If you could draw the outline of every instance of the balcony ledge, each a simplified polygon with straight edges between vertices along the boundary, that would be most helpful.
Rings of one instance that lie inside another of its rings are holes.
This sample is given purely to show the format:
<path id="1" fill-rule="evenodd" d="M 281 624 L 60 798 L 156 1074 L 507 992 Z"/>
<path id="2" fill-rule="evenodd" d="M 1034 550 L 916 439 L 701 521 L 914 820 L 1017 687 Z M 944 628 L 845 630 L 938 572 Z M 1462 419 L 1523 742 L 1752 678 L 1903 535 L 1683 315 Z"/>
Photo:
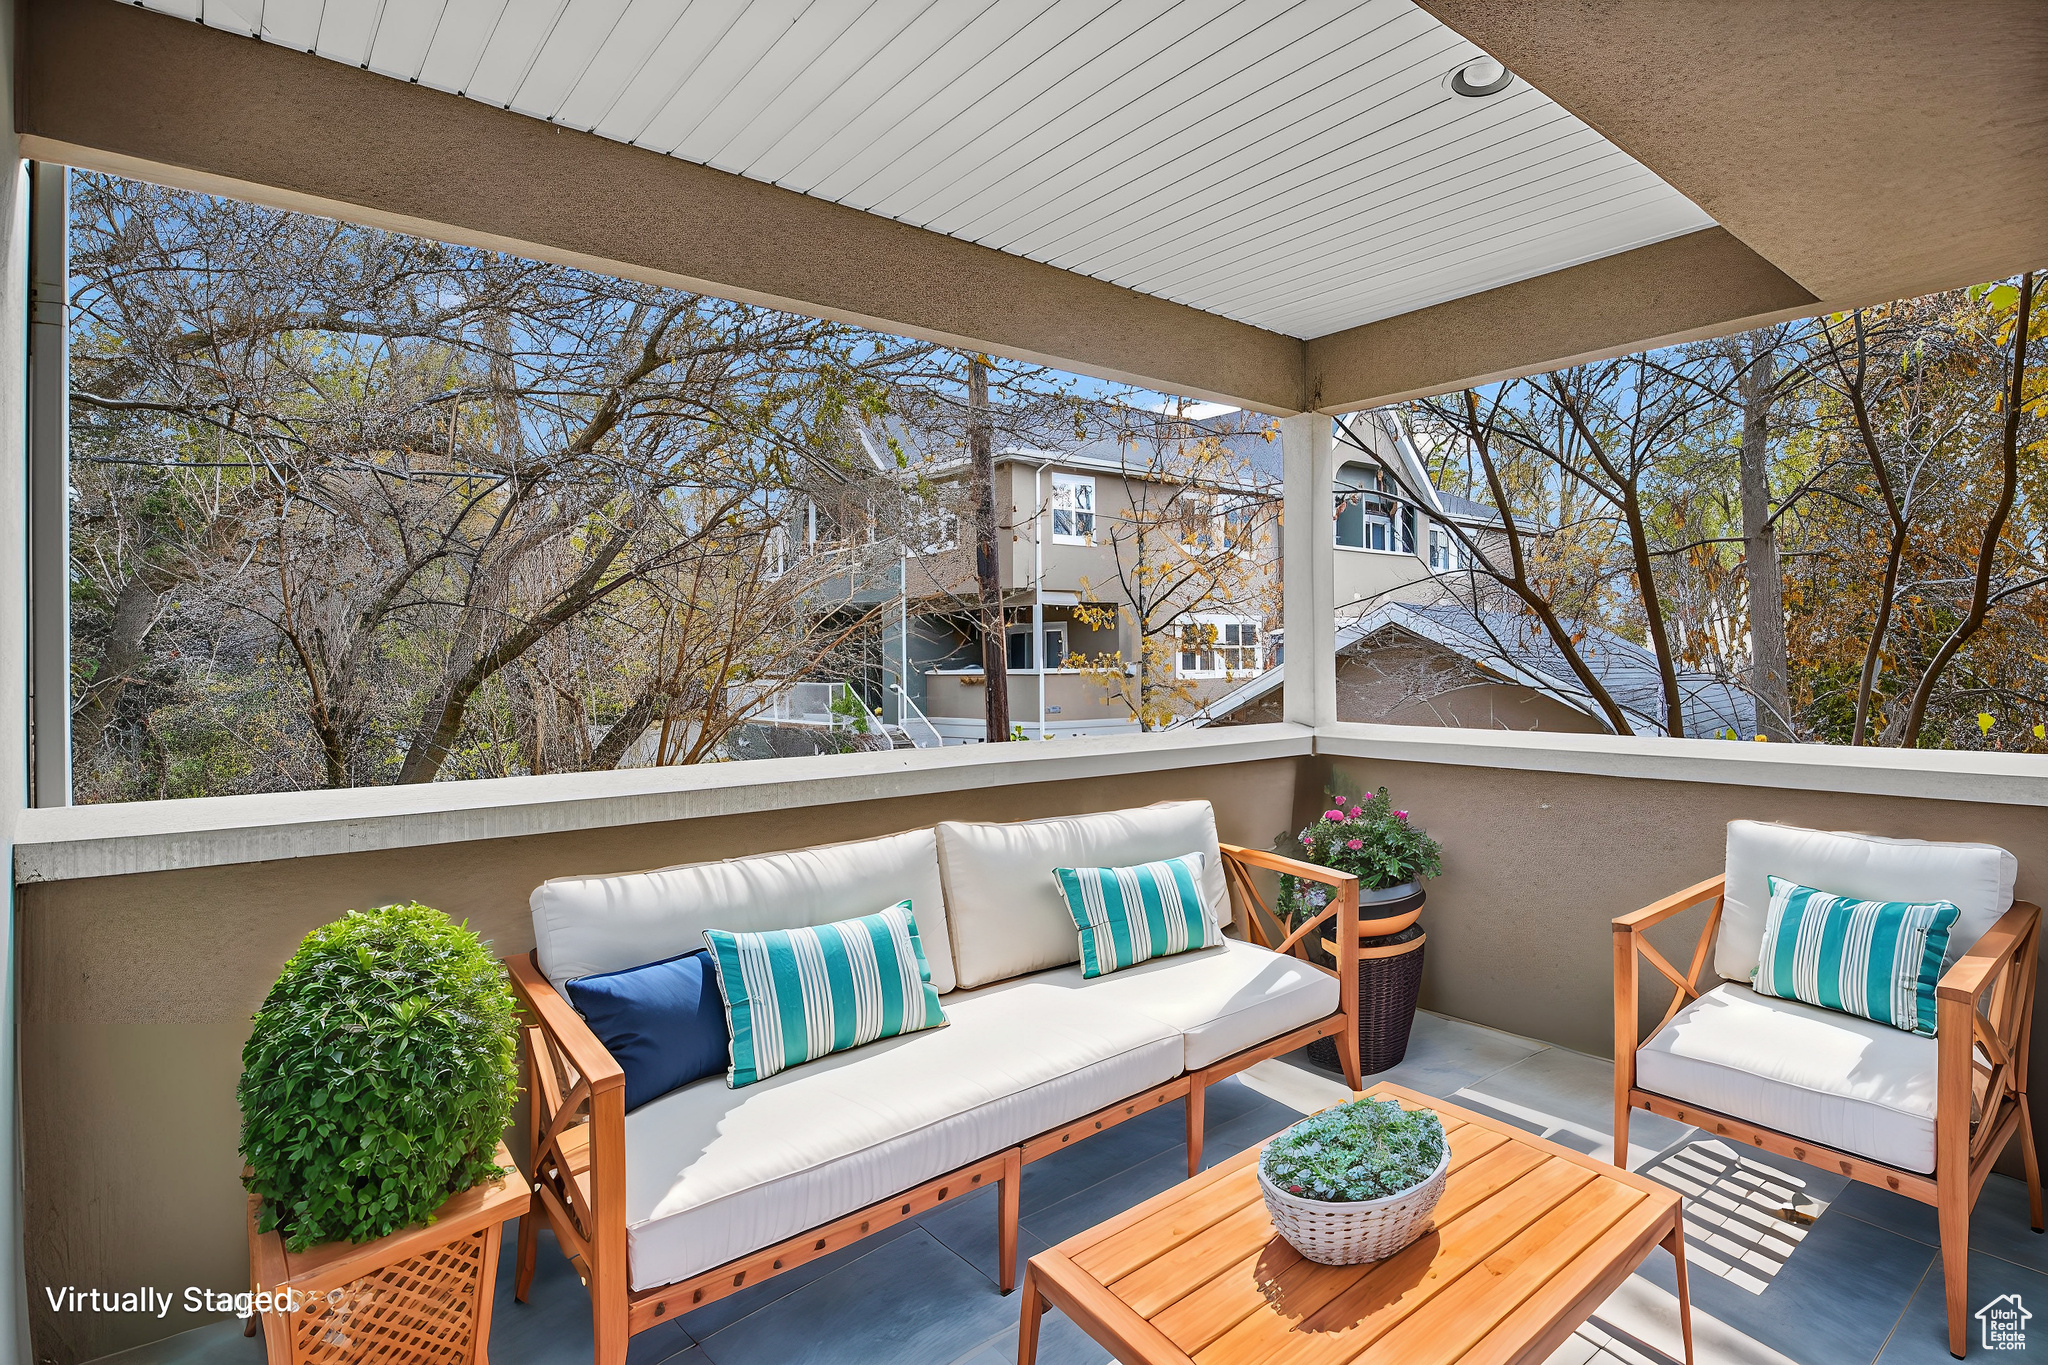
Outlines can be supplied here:
<path id="1" fill-rule="evenodd" d="M 1316 753 L 1400 761 L 1795 790 L 2038 806 L 2048 805 L 2048 757 L 2020 754 L 1747 742 L 1340 723 L 1317 728 Z"/>
<path id="2" fill-rule="evenodd" d="M 27 810 L 20 818 L 14 849 L 15 880 L 22 884 L 525 836 L 1033 783 L 1084 780 L 1174 767 L 1219 765 L 1310 755 L 1314 736 L 1305 726 L 1274 724 L 1202 731 L 759 760 L 744 762 L 469 781 Z"/>
<path id="3" fill-rule="evenodd" d="M 1599 776 L 2048 807 L 2048 758 L 2030 755 L 1847 748 L 1339 723 L 1314 731 L 1287 723 L 993 746 L 977 745 L 552 776 L 31 810 L 21 814 L 14 851 L 16 883 L 44 882 L 523 836 L 1032 783 L 1083 780 L 1174 766 L 1204 766 L 1317 755 Z"/>

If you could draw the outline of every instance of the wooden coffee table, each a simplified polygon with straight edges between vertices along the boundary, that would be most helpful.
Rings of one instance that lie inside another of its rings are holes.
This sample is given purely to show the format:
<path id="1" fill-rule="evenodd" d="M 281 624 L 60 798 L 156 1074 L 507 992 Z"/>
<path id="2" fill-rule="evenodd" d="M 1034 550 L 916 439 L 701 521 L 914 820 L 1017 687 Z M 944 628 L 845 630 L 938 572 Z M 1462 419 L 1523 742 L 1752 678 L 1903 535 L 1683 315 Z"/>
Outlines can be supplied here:
<path id="1" fill-rule="evenodd" d="M 1056 1305 L 1125 1365 L 1232 1365 L 1255 1361 L 1326 1365 L 1369 1360 L 1374 1365 L 1483 1365 L 1544 1361 L 1661 1244 L 1676 1257 L 1680 1323 L 1688 1365 L 1692 1348 L 1680 1195 L 1666 1186 L 1493 1120 L 1385 1082 L 1364 1093 L 1437 1112 L 1451 1141 L 1452 1167 L 1431 1231 L 1392 1258 L 1363 1265 L 1332 1268 L 1308 1262 L 1273 1231 L 1256 1175 L 1256 1148 L 1029 1260 L 1023 1285 L 1018 1362 L 1034 1365 L 1041 1313 Z"/>

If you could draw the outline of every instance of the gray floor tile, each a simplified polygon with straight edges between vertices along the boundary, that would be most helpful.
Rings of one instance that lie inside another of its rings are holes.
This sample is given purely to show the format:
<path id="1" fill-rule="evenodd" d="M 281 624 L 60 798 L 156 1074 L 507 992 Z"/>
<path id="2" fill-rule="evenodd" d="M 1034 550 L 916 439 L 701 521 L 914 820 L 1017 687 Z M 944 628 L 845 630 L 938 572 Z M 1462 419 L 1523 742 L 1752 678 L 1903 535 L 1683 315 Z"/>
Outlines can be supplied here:
<path id="1" fill-rule="evenodd" d="M 1047 1206 L 1098 1183 L 1135 1164 L 1168 1151 L 1184 1151 L 1185 1113 L 1183 1105 L 1177 1101 L 1091 1136 L 1025 1167 L 1022 1196 L 1024 1209 Z M 1212 1115 L 1205 1123 L 1205 1128 L 1216 1123 Z"/>
<path id="2" fill-rule="evenodd" d="M 1001 1296 L 988 1279 L 920 1227 L 831 1272 L 783 1299 L 702 1339 L 700 1344 L 714 1365 L 864 1365 L 887 1361 L 956 1361 L 1016 1322 L 1017 1298 Z"/>
<path id="3" fill-rule="evenodd" d="M 916 1221 L 936 1238 L 994 1282 L 999 1279 L 999 1254 L 997 1216 L 997 1190 L 985 1189 L 929 1212 Z M 1018 1256 L 1019 1276 L 1024 1262 L 1049 1245 L 1020 1226 Z"/>
<path id="4" fill-rule="evenodd" d="M 265 1351 L 262 1337 L 243 1338 L 244 1323 L 237 1319 L 214 1322 L 111 1356 L 100 1359 L 106 1365 L 264 1365 Z"/>
<path id="5" fill-rule="evenodd" d="M 1761 1294 L 1736 1286 L 1694 1264 L 1688 1268 L 1693 1305 L 1805 1365 L 1867 1365 L 1877 1357 L 1927 1273 L 1935 1253 L 1926 1245 L 1831 1211 L 1822 1216 Z M 1667 1292 L 1676 1292 L 1670 1256 L 1654 1251 L 1638 1273 Z"/>
<path id="6" fill-rule="evenodd" d="M 1388 1080 L 1444 1099 L 1454 1091 L 1545 1050 L 1544 1045 L 1470 1023 L 1427 1012 L 1418 1012 L 1411 1032 L 1408 1050 L 1400 1065 L 1371 1077 L 1368 1081 Z"/>
<path id="7" fill-rule="evenodd" d="M 759 1282 L 677 1319 L 686 1333 L 699 1340 L 791 1294 L 888 1243 L 917 1229 L 914 1220 L 887 1228 L 818 1259 Z"/>
<path id="8" fill-rule="evenodd" d="M 1116 1365 L 1109 1353 L 1057 1309 L 1046 1311 L 1041 1323 L 1036 1365 Z M 983 1344 L 958 1365 L 1015 1365 L 1017 1358 L 1017 1333 L 1014 1323 L 1010 1330 Z"/>
<path id="9" fill-rule="evenodd" d="M 1550 1048 L 1514 1063 L 1444 1097 L 1455 1103 L 1465 1104 L 1603 1160 L 1611 1159 L 1614 1121 L 1613 1069 L 1610 1061 L 1561 1048 Z M 1630 1167 L 1637 1166 L 1692 1132 L 1688 1126 L 1637 1109 L 1630 1117 Z"/>
<path id="10" fill-rule="evenodd" d="M 2026 1334 L 2029 1354 L 2048 1345 L 2048 1301 L 2048 1276 L 1986 1254 L 1974 1253 L 1969 1258 L 1966 1310 L 1970 1315 L 1968 1348 L 1974 1358 L 1999 1358 L 1984 1354 L 1980 1323 L 1973 1318 L 1977 1311 L 2005 1295 L 2019 1294 L 2023 1306 L 2036 1315 Z M 1880 1357 L 1880 1365 L 1931 1365 L 1949 1361 L 1945 1277 L 1938 1257 Z"/>
<path id="11" fill-rule="evenodd" d="M 2035 1233 L 2030 1226 L 2030 1207 L 2024 1182 L 1995 1173 L 1988 1178 L 1970 1218 L 1972 1249 L 2048 1274 L 2048 1235 Z M 1836 1207 L 1847 1214 L 1933 1246 L 1939 1245 L 1938 1220 L 1933 1207 L 1891 1192 L 1855 1182 L 1839 1197 Z"/>
<path id="12" fill-rule="evenodd" d="M 512 1298 L 517 1253 L 511 1225 L 501 1254 L 491 1330 L 490 1357 L 494 1365 L 560 1365 L 590 1358 L 593 1348 L 590 1295 L 560 1251 L 552 1231 L 543 1228 L 538 1235 L 535 1275 L 525 1304 Z M 662 1365 L 690 1347 L 694 1341 L 678 1321 L 632 1337 L 628 1352 L 628 1365 Z"/>

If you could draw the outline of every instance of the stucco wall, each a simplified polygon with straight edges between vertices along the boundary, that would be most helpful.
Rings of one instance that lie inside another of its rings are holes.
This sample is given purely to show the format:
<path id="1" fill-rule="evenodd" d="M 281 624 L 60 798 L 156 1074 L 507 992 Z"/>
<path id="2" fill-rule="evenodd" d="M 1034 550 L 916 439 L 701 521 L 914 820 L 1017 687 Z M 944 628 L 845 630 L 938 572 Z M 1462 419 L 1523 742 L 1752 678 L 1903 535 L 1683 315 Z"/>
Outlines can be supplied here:
<path id="1" fill-rule="evenodd" d="M 527 894 L 549 875 L 660 866 L 881 834 L 950 819 L 1017 819 L 1201 796 L 1214 802 L 1223 839 L 1265 845 L 1288 816 L 1302 759 L 1284 759 L 1031 784 L 533 836 L 32 884 L 21 888 L 22 1038 L 29 1286 L 38 1357 L 69 1365 L 196 1326 L 205 1319 L 174 1310 L 167 1319 L 48 1312 L 42 1285 L 243 1287 L 247 1284 L 234 1091 L 248 1019 L 302 934 L 349 909 L 414 897 L 467 920 L 502 953 L 532 947 Z"/>

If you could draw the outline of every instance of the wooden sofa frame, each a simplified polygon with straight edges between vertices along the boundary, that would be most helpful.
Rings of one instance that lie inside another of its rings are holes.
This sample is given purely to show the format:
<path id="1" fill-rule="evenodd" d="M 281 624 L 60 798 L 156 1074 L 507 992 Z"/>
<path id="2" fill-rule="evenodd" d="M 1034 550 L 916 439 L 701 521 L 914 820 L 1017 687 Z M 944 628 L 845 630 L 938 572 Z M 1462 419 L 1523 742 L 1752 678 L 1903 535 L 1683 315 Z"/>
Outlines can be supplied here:
<path id="1" fill-rule="evenodd" d="M 1200 1167 L 1206 1087 L 1264 1060 L 1336 1034 L 1347 1083 L 1359 1090 L 1357 933 L 1336 933 L 1336 972 L 1307 960 L 1304 934 L 1324 921 L 1358 924 L 1359 888 L 1356 877 L 1257 850 L 1221 845 L 1227 884 L 1237 889 L 1247 933 L 1263 946 L 1274 947 L 1257 914 L 1268 910 L 1249 879 L 1251 867 L 1286 873 L 1334 888 L 1329 907 L 1289 935 L 1277 948 L 1340 980 L 1338 1012 L 911 1188 L 891 1198 L 672 1284 L 632 1292 L 628 1278 L 625 1197 L 625 1119 L 623 1070 L 527 953 L 505 959 L 528 1019 L 523 1031 L 529 1116 L 528 1159 L 537 1215 L 544 1217 L 592 1296 L 596 1365 L 623 1365 L 631 1336 L 986 1186 L 998 1188 L 999 1288 L 1006 1295 L 1015 1289 L 1022 1166 L 1176 1099 L 1185 1099 L 1189 1173 Z M 524 1303 L 536 1265 L 538 1219 L 532 1213 L 521 1219 L 514 1297 Z"/>
<path id="2" fill-rule="evenodd" d="M 1635 1107 L 1793 1159 L 1838 1170 L 1845 1176 L 1930 1204 L 1937 1210 L 1952 1355 L 1962 1359 L 1968 1335 L 1967 1277 L 1969 1216 L 1989 1173 L 2014 1134 L 2018 1133 L 2034 1231 L 2043 1231 L 2043 1195 L 2026 1094 L 2041 912 L 2032 903 L 2016 902 L 1977 943 L 1942 975 L 1937 987 L 1937 1089 L 1935 1170 L 1932 1175 L 1901 1170 L 1637 1087 L 1635 1069 L 1637 1048 L 1667 1027 L 1688 1001 L 1699 998 L 1722 911 L 1725 877 L 1717 876 L 1612 922 L 1614 963 L 1615 1087 L 1615 1164 L 1627 1166 L 1629 1116 Z M 1683 976 L 1649 941 L 1645 931 L 1711 898 L 1712 907 Z M 1656 1027 L 1639 1037 L 1639 970 L 1644 960 L 1675 987 L 1673 999 Z"/>

